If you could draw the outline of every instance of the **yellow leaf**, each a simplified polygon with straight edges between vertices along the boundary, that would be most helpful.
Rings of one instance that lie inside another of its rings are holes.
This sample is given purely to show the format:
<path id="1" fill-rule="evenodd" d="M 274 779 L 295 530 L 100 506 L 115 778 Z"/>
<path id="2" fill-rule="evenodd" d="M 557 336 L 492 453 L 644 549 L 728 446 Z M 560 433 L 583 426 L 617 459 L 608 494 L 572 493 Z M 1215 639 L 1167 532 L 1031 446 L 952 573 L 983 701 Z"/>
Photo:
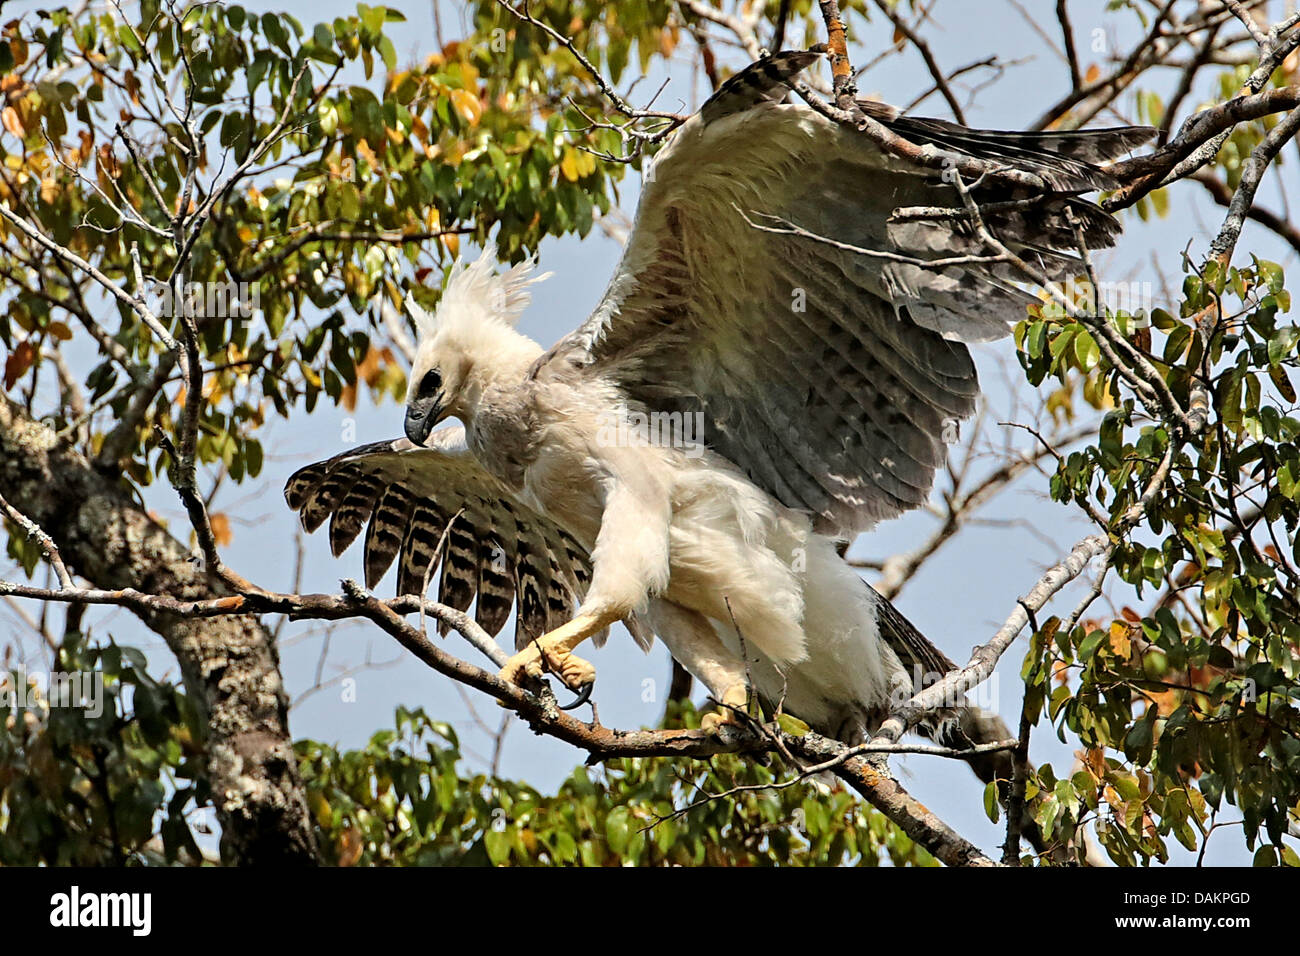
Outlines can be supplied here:
<path id="1" fill-rule="evenodd" d="M 777 716 L 778 723 L 782 731 L 793 736 L 805 736 L 810 730 L 809 726 L 801 720 L 791 715 L 782 713 Z"/>
<path id="2" fill-rule="evenodd" d="M 50 323 L 48 330 L 55 338 L 61 341 L 69 341 L 72 337 L 71 329 L 64 323 L 59 321 L 55 321 Z"/>
<path id="3" fill-rule="evenodd" d="M 332 818 L 332 809 L 328 801 L 316 791 L 312 796 L 311 799 L 315 806 L 315 815 L 317 820 L 321 826 L 328 826 Z"/>
<path id="4" fill-rule="evenodd" d="M 565 178 L 573 182 L 591 174 L 596 168 L 595 157 L 590 153 L 571 147 L 566 147 L 561 162 L 561 171 Z"/>
<path id="5" fill-rule="evenodd" d="M 4 129 L 16 137 L 21 138 L 25 136 L 25 132 L 17 111 L 11 106 L 6 106 L 0 115 L 2 119 Z"/>
<path id="6" fill-rule="evenodd" d="M 572 182 L 576 182 L 579 177 L 577 165 L 577 151 L 571 147 L 566 147 L 562 159 L 560 166 L 561 171 L 565 178 Z"/>
<path id="7" fill-rule="evenodd" d="M 1109 640 L 1110 646 L 1121 659 L 1127 660 L 1131 655 L 1131 630 L 1129 626 L 1119 621 L 1115 621 L 1110 625 Z"/>
<path id="8" fill-rule="evenodd" d="M 454 256 L 458 255 L 459 249 L 459 235 L 452 233 L 440 236 L 440 240 L 446 249 Z"/>
<path id="9" fill-rule="evenodd" d="M 463 140 L 457 139 L 453 139 L 446 147 L 443 153 L 444 158 L 446 162 L 454 167 L 458 167 L 462 162 L 469 147 Z"/>
<path id="10" fill-rule="evenodd" d="M 341 835 L 338 859 L 339 867 L 349 867 L 355 865 L 361 858 L 364 847 L 361 832 L 355 827 L 350 827 Z"/>
<path id="11" fill-rule="evenodd" d="M 1085 84 L 1093 84 L 1101 77 L 1101 70 L 1099 65 L 1095 64 L 1090 65 L 1084 77 Z"/>
<path id="12" fill-rule="evenodd" d="M 476 94 L 468 90 L 462 89 L 451 90 L 450 98 L 454 109 L 464 120 L 472 125 L 476 124 L 481 116 L 483 111 L 482 103 Z"/>
<path id="13" fill-rule="evenodd" d="M 1159 189 L 1154 191 L 1150 194 L 1157 217 L 1163 218 L 1167 217 L 1169 210 L 1169 198 L 1167 190 L 1163 189 Z"/>
<path id="14" fill-rule="evenodd" d="M 412 135 L 427 143 L 429 139 L 429 130 L 426 123 L 418 116 L 413 116 L 411 129 Z"/>
<path id="15" fill-rule="evenodd" d="M 359 139 L 356 144 L 356 151 L 359 157 L 364 161 L 373 169 L 381 165 L 377 155 L 374 150 L 365 139 Z"/>
<path id="16" fill-rule="evenodd" d="M 233 538 L 228 516 L 222 513 L 215 513 L 210 516 L 210 522 L 214 538 L 218 546 L 228 546 Z"/>
<path id="17" fill-rule="evenodd" d="M 667 27 L 660 31 L 659 38 L 659 52 L 666 59 L 671 57 L 679 42 L 679 30 L 675 27 Z"/>

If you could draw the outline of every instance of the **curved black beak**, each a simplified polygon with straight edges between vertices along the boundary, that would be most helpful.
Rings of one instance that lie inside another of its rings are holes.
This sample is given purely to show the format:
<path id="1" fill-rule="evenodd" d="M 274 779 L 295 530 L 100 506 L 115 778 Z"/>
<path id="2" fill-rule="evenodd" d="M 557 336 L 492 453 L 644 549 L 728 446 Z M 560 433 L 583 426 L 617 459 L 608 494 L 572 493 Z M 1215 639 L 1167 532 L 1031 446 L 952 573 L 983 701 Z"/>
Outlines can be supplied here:
<path id="1" fill-rule="evenodd" d="M 436 395 L 428 398 L 417 398 L 408 403 L 404 425 L 406 437 L 415 445 L 422 447 L 438 420 L 441 409 Z"/>

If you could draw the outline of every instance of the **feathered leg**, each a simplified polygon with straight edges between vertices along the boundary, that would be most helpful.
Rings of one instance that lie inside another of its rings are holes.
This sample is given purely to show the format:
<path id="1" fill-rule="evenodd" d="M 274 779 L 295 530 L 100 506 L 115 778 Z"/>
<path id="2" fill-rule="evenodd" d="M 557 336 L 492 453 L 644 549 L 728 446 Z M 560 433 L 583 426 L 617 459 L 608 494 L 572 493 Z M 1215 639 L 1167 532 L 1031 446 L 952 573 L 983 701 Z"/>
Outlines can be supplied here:
<path id="1" fill-rule="evenodd" d="M 718 710 L 704 715 L 700 727 L 709 732 L 716 732 L 723 726 L 740 724 L 736 714 L 748 708 L 749 686 L 744 661 L 724 644 L 708 619 L 700 613 L 664 600 L 651 601 L 647 615 L 649 622 L 676 660 L 707 687 L 719 706 Z"/>
<path id="2" fill-rule="evenodd" d="M 574 619 L 536 639 L 510 659 L 499 675 L 503 680 L 520 685 L 526 674 L 536 678 L 548 671 L 561 677 L 567 685 L 585 697 L 595 679 L 595 666 L 571 653 L 579 644 L 633 613 L 650 595 L 663 589 L 669 578 L 668 528 L 671 517 L 667 493 L 645 469 L 626 468 L 619 473 L 626 476 L 609 480 L 600 530 L 592 554 L 592 580 L 586 598 Z"/>

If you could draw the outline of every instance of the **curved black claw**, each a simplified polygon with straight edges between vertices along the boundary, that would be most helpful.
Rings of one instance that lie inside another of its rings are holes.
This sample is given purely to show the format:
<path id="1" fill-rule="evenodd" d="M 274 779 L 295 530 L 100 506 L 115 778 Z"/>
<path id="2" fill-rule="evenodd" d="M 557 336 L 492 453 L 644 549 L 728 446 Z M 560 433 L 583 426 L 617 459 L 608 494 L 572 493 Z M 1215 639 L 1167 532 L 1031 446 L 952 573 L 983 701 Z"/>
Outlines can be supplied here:
<path id="1" fill-rule="evenodd" d="M 594 687 L 594 679 L 581 685 L 577 691 L 578 697 L 572 702 L 558 709 L 567 711 L 575 709 L 588 702 Z"/>

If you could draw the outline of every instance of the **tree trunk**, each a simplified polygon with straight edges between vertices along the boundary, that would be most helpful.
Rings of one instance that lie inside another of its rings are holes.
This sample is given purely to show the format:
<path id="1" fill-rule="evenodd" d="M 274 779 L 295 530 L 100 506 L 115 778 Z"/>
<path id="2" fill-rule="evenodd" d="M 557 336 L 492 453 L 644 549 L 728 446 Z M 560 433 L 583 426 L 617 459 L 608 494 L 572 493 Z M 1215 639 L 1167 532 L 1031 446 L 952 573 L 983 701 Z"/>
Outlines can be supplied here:
<path id="1" fill-rule="evenodd" d="M 288 727 L 286 697 L 273 638 L 255 615 L 192 619 L 154 612 L 139 617 L 164 639 L 179 662 L 186 688 L 206 725 L 207 777 L 222 830 L 222 859 L 233 864 L 315 864 L 319 859 Z M 83 456 L 6 398 L 0 398 L 0 494 L 40 525 L 53 539 L 69 567 L 101 589 L 131 588 L 187 600 L 228 593 L 189 560 L 189 551 L 141 508 L 123 482 L 94 468 Z"/>

